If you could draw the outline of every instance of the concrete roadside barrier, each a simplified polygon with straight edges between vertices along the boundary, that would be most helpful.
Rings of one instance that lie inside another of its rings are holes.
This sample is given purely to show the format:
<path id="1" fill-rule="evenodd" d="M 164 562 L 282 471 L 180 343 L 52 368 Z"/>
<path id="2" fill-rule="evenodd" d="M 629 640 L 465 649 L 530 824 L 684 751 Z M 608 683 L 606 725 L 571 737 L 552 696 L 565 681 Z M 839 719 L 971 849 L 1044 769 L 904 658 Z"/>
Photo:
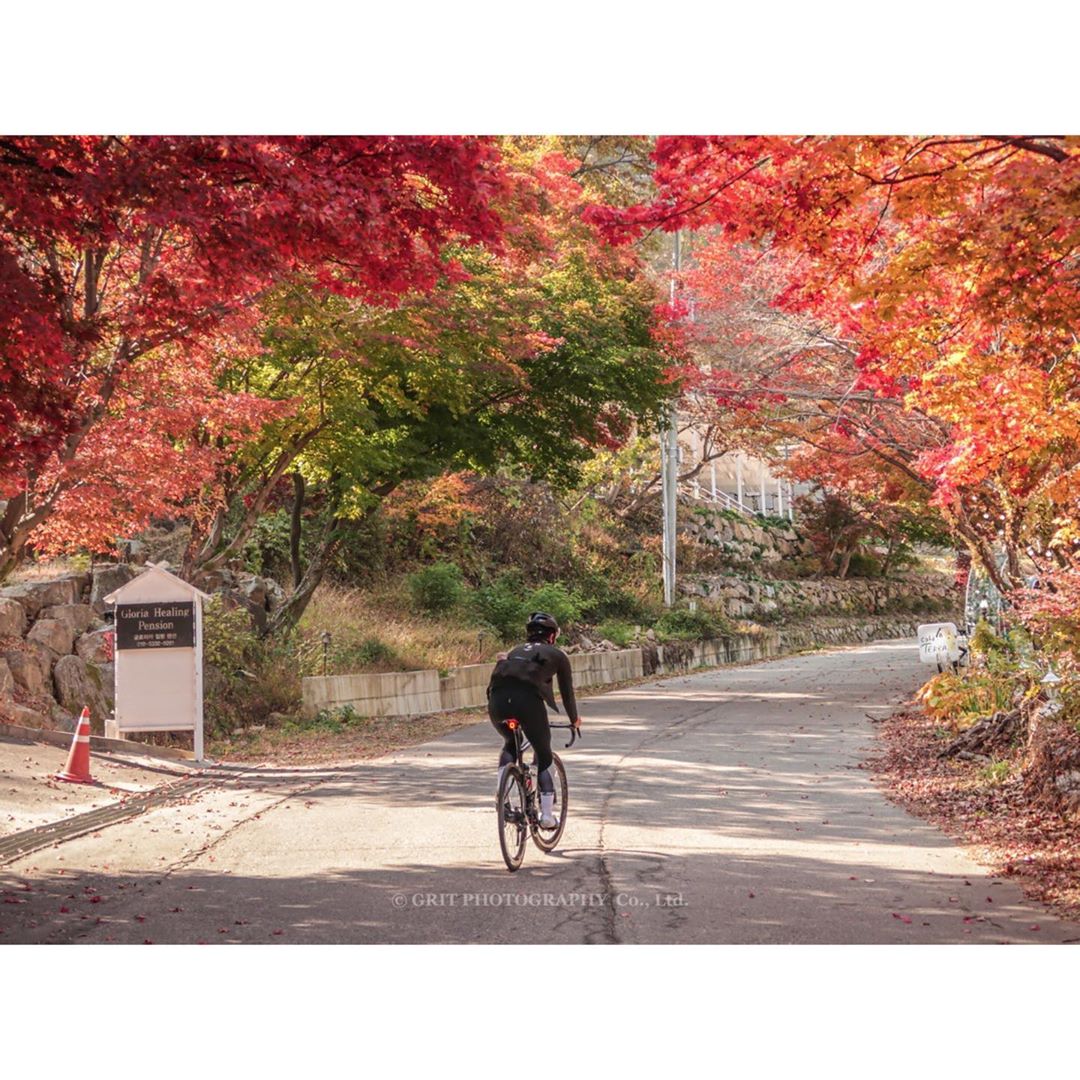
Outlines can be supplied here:
<path id="1" fill-rule="evenodd" d="M 781 629 L 767 628 L 712 641 L 684 642 L 651 647 L 648 663 L 643 648 L 570 654 L 575 687 L 592 688 L 635 680 L 647 675 L 662 675 L 733 664 L 746 664 L 774 658 L 810 647 L 852 644 L 887 637 L 915 636 L 915 624 L 867 617 L 853 621 L 850 625 L 823 630 L 801 626 Z M 399 673 L 305 677 L 302 681 L 303 713 L 310 718 L 324 710 L 349 706 L 359 715 L 369 717 L 403 717 L 482 707 L 486 701 L 486 689 L 494 664 L 477 664 L 454 668 L 444 673 L 434 670 Z M 818 641 L 815 632 L 826 639 Z"/>

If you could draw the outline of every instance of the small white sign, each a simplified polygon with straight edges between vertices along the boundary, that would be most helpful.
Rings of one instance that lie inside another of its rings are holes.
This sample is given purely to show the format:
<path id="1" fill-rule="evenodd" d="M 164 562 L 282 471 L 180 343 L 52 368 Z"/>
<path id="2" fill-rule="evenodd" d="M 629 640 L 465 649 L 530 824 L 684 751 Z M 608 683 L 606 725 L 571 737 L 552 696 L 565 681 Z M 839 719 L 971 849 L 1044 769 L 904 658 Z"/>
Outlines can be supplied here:
<path id="1" fill-rule="evenodd" d="M 950 622 L 948 623 L 922 624 L 917 629 L 920 658 L 922 663 L 944 666 L 958 662 L 963 654 L 956 625 Z"/>
<path id="2" fill-rule="evenodd" d="M 203 760 L 202 602 L 208 596 L 156 564 L 149 564 L 141 574 L 106 597 L 106 602 L 115 604 L 116 620 L 115 686 L 115 714 L 106 731 L 120 737 L 126 732 L 193 731 L 196 760 Z"/>

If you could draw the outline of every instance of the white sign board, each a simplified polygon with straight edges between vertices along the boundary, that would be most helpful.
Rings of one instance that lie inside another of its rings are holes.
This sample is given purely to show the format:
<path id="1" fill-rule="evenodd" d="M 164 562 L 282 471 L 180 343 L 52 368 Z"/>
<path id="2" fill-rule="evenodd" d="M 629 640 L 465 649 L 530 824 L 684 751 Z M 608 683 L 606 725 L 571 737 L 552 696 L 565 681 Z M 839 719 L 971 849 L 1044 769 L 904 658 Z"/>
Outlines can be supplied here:
<path id="1" fill-rule="evenodd" d="M 917 627 L 920 658 L 922 663 L 946 666 L 958 662 L 962 654 L 961 645 L 955 624 L 949 623 L 922 624 Z"/>
<path id="2" fill-rule="evenodd" d="M 203 760 L 202 601 L 207 595 L 160 567 L 150 563 L 142 573 L 104 599 L 115 606 L 115 710 L 111 730 L 119 736 L 126 732 L 171 731 L 194 731 L 195 759 Z"/>

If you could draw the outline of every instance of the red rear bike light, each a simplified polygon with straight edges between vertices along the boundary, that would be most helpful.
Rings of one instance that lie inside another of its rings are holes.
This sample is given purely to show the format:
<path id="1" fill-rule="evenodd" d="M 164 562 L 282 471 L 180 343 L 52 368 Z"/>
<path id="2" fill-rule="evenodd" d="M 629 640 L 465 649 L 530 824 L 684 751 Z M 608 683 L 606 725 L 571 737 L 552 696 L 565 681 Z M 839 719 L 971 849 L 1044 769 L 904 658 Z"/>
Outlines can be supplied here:
<path id="1" fill-rule="evenodd" d="M 517 729 L 518 725 L 518 721 L 515 719 L 508 719 L 506 722 L 508 728 L 512 731 Z"/>

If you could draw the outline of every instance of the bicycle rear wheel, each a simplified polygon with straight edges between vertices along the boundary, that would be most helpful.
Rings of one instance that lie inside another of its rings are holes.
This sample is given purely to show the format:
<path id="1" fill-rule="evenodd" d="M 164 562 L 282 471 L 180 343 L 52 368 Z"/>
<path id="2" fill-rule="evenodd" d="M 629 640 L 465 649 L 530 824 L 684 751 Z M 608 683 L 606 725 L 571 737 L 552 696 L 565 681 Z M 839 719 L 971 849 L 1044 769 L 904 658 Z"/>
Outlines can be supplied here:
<path id="1" fill-rule="evenodd" d="M 559 841 L 565 828 L 568 804 L 568 786 L 564 766 L 557 754 L 553 754 L 552 770 L 555 788 L 554 812 L 558 819 L 558 825 L 553 829 L 544 829 L 537 824 L 532 826 L 531 833 L 533 840 L 540 849 L 546 852 L 552 851 Z"/>
<path id="2" fill-rule="evenodd" d="M 505 863 L 510 871 L 516 871 L 522 863 L 529 830 L 526 813 L 526 794 L 522 773 L 514 764 L 507 768 L 499 787 L 497 798 L 497 810 L 500 846 Z"/>

